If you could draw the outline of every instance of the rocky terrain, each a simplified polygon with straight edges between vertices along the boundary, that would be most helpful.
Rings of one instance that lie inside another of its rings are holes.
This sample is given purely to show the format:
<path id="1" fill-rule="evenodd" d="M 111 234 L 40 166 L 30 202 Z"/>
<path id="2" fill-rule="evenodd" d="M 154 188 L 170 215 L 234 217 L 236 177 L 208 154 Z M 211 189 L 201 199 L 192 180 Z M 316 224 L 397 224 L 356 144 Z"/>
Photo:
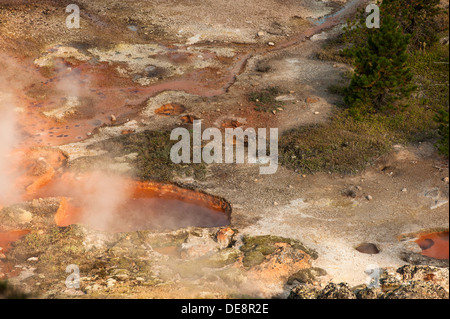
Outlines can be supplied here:
<path id="1" fill-rule="evenodd" d="M 391 151 L 373 161 L 365 170 L 350 174 L 327 173 L 300 174 L 281 165 L 275 175 L 259 175 L 260 164 L 221 164 L 176 166 L 161 160 L 167 147 L 163 135 L 176 126 L 192 128 L 193 119 L 201 119 L 204 127 L 279 128 L 280 134 L 296 127 L 326 123 L 342 97 L 329 91 L 329 86 L 340 83 L 352 67 L 344 63 L 316 59 L 326 42 L 340 34 L 347 17 L 368 1 L 280 1 L 276 0 L 252 1 L 160 1 L 77 1 L 81 11 L 81 29 L 67 29 L 65 8 L 71 1 L 32 1 L 8 0 L 0 2 L 0 102 L 14 110 L 14 126 L 0 121 L 6 139 L 15 129 L 20 133 L 5 149 L 12 152 L 13 160 L 0 163 L 7 173 L 0 189 L 0 281 L 7 280 L 6 289 L 0 284 L 0 296 L 17 296 L 16 290 L 32 298 L 254 298 L 329 299 L 448 299 L 449 289 L 448 257 L 437 259 L 422 254 L 425 249 L 416 242 L 423 234 L 442 233 L 448 247 L 448 164 L 436 151 L 431 142 L 393 146 Z M 182 194 L 182 199 L 198 196 L 226 215 L 229 225 L 173 227 L 166 229 L 136 229 L 119 232 L 100 230 L 95 223 L 61 223 L 70 212 L 64 198 L 73 197 L 78 205 L 97 197 L 107 199 L 96 207 L 107 208 L 119 193 L 108 190 L 117 176 L 142 180 L 163 180 L 155 186 L 167 194 Z M 257 111 L 259 101 L 248 99 L 249 94 L 277 86 L 274 98 L 279 103 L 271 110 Z M 71 287 L 69 279 L 76 268 L 79 272 L 79 286 Z M 83 177 L 93 172 L 104 175 L 83 185 Z M 167 183 L 190 191 L 173 191 Z"/>

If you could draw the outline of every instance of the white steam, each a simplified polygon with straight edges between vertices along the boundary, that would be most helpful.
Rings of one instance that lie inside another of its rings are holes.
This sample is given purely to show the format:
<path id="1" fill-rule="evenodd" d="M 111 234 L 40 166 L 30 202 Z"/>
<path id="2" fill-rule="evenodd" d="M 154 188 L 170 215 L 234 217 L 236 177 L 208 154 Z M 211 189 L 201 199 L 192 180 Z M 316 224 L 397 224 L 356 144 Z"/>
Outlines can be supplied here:
<path id="1" fill-rule="evenodd" d="M 12 152 L 19 142 L 16 125 L 17 121 L 15 110 L 16 106 L 14 102 L 13 95 L 4 90 L 9 87 L 5 79 L 3 79 L 0 73 L 0 205 L 10 204 L 16 201 L 19 196 L 15 188 L 15 181 L 17 176 L 14 172 L 14 161 Z"/>

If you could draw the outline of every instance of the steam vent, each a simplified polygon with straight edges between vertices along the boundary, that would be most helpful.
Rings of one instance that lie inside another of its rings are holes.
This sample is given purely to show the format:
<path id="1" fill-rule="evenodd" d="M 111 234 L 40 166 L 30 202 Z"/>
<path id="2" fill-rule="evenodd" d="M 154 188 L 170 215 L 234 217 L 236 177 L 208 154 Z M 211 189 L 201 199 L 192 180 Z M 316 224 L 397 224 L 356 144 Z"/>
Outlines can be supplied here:
<path id="1" fill-rule="evenodd" d="M 230 205 L 223 200 L 206 194 L 181 188 L 174 185 L 151 182 L 123 182 L 132 196 L 117 205 L 110 216 L 99 216 L 98 212 L 94 211 L 89 207 L 77 206 L 76 201 L 63 197 L 55 217 L 55 221 L 58 226 L 63 227 L 75 224 L 84 224 L 94 229 L 110 232 L 127 232 L 145 230 L 166 230 L 191 227 L 223 227 L 230 224 L 231 210 Z"/>
<path id="2" fill-rule="evenodd" d="M 228 311 L 227 315 L 258 313 L 274 317 L 280 307 L 298 309 L 302 299 L 449 299 L 449 189 L 448 148 L 449 69 L 448 0 L 308 0 L 286 1 L 272 0 L 136 1 L 102 0 L 0 0 L 0 299 L 140 299 L 155 299 L 156 311 L 159 299 L 179 299 L 163 309 L 169 318 L 187 314 L 215 317 Z"/>

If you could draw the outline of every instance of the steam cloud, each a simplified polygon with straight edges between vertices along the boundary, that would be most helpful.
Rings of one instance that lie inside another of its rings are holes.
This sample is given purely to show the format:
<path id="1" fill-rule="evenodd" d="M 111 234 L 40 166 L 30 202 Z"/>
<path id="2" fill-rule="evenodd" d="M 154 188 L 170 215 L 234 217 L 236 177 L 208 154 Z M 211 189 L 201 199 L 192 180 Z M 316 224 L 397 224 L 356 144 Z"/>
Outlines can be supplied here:
<path id="1" fill-rule="evenodd" d="M 14 161 L 12 157 L 12 152 L 19 142 L 16 125 L 17 121 L 16 114 L 16 104 L 11 90 L 6 90 L 12 86 L 5 77 L 4 72 L 0 72 L 0 77 L 0 156 L 0 206 L 6 204 L 10 204 L 16 201 L 19 197 L 14 184 L 17 176 L 14 172 Z M 0 68 L 3 68 L 2 64 Z"/>

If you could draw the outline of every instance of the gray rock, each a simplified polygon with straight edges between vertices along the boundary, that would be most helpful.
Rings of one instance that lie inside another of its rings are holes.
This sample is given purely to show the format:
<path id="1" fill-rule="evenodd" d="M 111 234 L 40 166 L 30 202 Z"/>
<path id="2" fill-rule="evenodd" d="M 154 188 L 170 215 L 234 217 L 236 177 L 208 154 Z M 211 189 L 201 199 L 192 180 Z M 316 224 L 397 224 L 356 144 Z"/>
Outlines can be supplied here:
<path id="1" fill-rule="evenodd" d="M 320 292 L 318 289 L 314 288 L 308 288 L 307 286 L 301 285 L 296 287 L 291 291 L 289 297 L 288 295 L 288 299 L 315 299 L 319 296 Z"/>
<path id="2" fill-rule="evenodd" d="M 347 283 L 333 284 L 335 283 L 329 283 L 319 294 L 317 299 L 356 299 L 356 295 L 355 294 L 349 287 Z"/>
<path id="3" fill-rule="evenodd" d="M 378 254 L 380 251 L 376 245 L 372 243 L 362 243 L 362 244 L 355 248 L 358 252 L 366 254 Z"/>
<path id="4" fill-rule="evenodd" d="M 414 281 L 409 284 L 402 285 L 402 286 L 392 291 L 388 292 L 381 297 L 383 299 L 449 299 L 449 293 L 445 291 L 443 287 L 430 282 Z"/>

